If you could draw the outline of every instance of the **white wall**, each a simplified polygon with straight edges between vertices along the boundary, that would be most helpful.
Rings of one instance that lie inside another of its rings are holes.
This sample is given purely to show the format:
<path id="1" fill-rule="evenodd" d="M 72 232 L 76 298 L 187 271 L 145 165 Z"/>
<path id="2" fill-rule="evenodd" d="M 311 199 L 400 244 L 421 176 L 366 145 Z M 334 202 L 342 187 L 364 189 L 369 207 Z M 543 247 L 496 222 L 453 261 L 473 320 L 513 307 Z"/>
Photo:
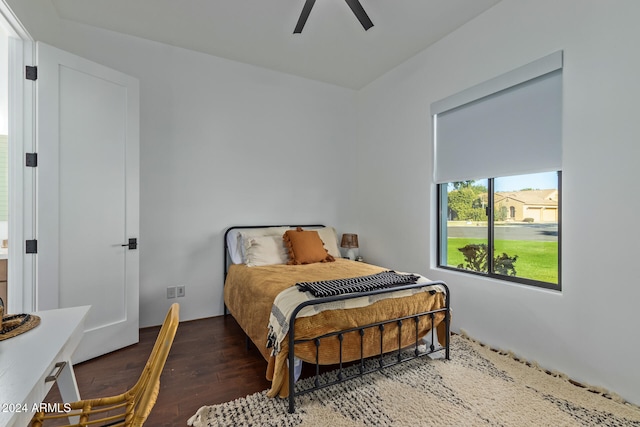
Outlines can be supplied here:
<path id="1" fill-rule="evenodd" d="M 363 255 L 371 261 L 445 280 L 451 288 L 454 330 L 464 329 L 477 339 L 565 373 L 576 380 L 613 390 L 632 402 L 640 403 L 640 382 L 637 302 L 640 298 L 635 247 L 640 239 L 637 216 L 640 211 L 640 198 L 635 197 L 637 166 L 640 156 L 638 106 L 640 95 L 640 57 L 638 53 L 640 2 L 633 0 L 600 1 L 596 0 L 504 0 L 495 7 L 359 92 L 359 152 L 361 163 L 358 181 L 359 230 Z M 440 99 L 560 49 L 564 49 L 563 140 L 562 294 L 440 270 L 436 266 L 436 199 L 432 176 L 430 103 Z"/>
<path id="2" fill-rule="evenodd" d="M 0 26 L 0 87 L 2 88 L 0 91 L 0 138 L 6 138 L 8 134 L 8 72 L 9 68 L 8 59 L 8 36 L 1 24 Z M 7 239 L 8 237 L 8 221 L 0 221 L 0 240 Z M 0 248 L 0 258 L 5 257 L 6 259 L 6 256 Z M 1 172 L 9 174 L 5 169 Z M 5 20 L 1 16 L 0 20 Z M 6 195 L 3 191 L 1 194 Z"/>
<path id="3" fill-rule="evenodd" d="M 38 39 L 141 79 L 141 117 L 140 308 L 140 326 L 160 325 L 170 303 L 181 302 L 181 321 L 223 314 L 223 233 L 228 226 L 242 224 L 321 223 L 347 228 L 353 215 L 352 188 L 344 172 L 351 161 L 356 133 L 355 92 L 350 90 L 158 43 L 68 22 L 62 20 L 58 28 L 39 34 Z M 166 287 L 186 284 L 186 297 L 175 300 L 166 298 Z"/>
<path id="4" fill-rule="evenodd" d="M 0 92 L 0 135 L 8 135 L 8 54 L 8 36 L 1 24 L 0 27 L 0 84 L 2 89 Z M 0 17 L 0 21 L 5 18 Z"/>

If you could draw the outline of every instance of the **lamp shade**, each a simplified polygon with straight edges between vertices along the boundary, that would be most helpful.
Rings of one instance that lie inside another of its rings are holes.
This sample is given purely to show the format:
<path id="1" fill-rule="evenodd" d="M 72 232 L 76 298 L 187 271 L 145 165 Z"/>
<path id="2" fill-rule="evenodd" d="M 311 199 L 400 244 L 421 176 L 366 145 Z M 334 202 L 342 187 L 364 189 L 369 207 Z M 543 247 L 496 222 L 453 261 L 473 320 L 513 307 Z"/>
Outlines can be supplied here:
<path id="1" fill-rule="evenodd" d="M 358 240 L 358 236 L 357 234 L 347 233 L 342 234 L 341 247 L 346 248 L 357 248 L 359 247 Z"/>

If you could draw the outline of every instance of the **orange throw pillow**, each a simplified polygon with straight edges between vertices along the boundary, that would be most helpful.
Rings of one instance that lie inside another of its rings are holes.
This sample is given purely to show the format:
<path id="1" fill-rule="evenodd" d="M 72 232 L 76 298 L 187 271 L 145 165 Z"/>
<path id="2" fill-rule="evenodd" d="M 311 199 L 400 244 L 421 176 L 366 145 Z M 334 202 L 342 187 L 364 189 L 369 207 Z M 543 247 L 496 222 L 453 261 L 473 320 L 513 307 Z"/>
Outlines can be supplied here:
<path id="1" fill-rule="evenodd" d="M 330 262 L 335 261 L 334 257 L 329 254 L 319 236 L 318 232 L 313 230 L 303 230 L 299 227 L 295 230 L 287 230 L 283 236 L 284 241 L 289 253 L 289 259 L 288 264 L 292 265 L 307 264 L 321 262 Z"/>

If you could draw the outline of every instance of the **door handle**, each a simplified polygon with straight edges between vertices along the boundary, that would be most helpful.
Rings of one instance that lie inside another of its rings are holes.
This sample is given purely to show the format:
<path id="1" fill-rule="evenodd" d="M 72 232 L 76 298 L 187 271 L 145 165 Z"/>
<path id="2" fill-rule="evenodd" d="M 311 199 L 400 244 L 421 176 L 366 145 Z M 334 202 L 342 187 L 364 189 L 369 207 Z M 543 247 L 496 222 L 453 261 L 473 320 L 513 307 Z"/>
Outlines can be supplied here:
<path id="1" fill-rule="evenodd" d="M 129 250 L 133 250 L 137 249 L 137 238 L 130 238 L 128 243 L 120 245 L 123 247 L 128 247 Z"/>

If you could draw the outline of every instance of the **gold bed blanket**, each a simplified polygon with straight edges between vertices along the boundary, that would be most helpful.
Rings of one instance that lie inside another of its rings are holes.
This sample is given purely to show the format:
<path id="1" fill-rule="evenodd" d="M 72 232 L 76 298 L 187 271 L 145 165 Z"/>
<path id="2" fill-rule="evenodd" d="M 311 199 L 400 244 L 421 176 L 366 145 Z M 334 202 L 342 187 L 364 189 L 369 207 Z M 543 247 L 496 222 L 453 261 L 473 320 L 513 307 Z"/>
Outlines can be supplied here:
<path id="1" fill-rule="evenodd" d="M 224 291 L 224 300 L 228 309 L 268 362 L 266 378 L 273 383 L 267 395 L 285 397 L 289 394 L 287 361 L 288 353 L 288 340 L 283 341 L 280 353 L 271 357 L 271 349 L 266 347 L 269 318 L 274 300 L 281 291 L 302 281 L 317 281 L 348 278 L 373 274 L 389 269 L 360 262 L 338 259 L 334 262 L 299 265 L 275 265 L 256 267 L 248 267 L 244 265 L 231 265 L 226 280 Z M 313 338 L 327 333 L 444 307 L 444 294 L 423 292 L 408 297 L 385 299 L 374 303 L 366 307 L 343 310 L 324 311 L 309 317 L 298 318 L 295 323 L 296 339 Z M 338 364 L 339 339 L 322 339 L 319 356 L 319 364 Z M 358 360 L 360 356 L 360 336 L 356 332 L 343 335 L 343 362 Z M 364 358 L 380 353 L 380 336 L 378 330 L 368 329 L 363 340 Z M 385 326 L 383 344 L 384 352 L 398 349 L 398 329 L 396 323 Z M 295 356 L 307 362 L 316 363 L 316 349 L 312 342 L 296 344 Z M 415 323 L 410 319 L 402 328 L 402 347 L 415 343 Z M 438 329 L 438 337 L 444 342 L 444 313 L 437 313 L 434 322 Z M 432 328 L 431 321 L 427 316 L 422 316 L 418 326 L 420 337 Z"/>

